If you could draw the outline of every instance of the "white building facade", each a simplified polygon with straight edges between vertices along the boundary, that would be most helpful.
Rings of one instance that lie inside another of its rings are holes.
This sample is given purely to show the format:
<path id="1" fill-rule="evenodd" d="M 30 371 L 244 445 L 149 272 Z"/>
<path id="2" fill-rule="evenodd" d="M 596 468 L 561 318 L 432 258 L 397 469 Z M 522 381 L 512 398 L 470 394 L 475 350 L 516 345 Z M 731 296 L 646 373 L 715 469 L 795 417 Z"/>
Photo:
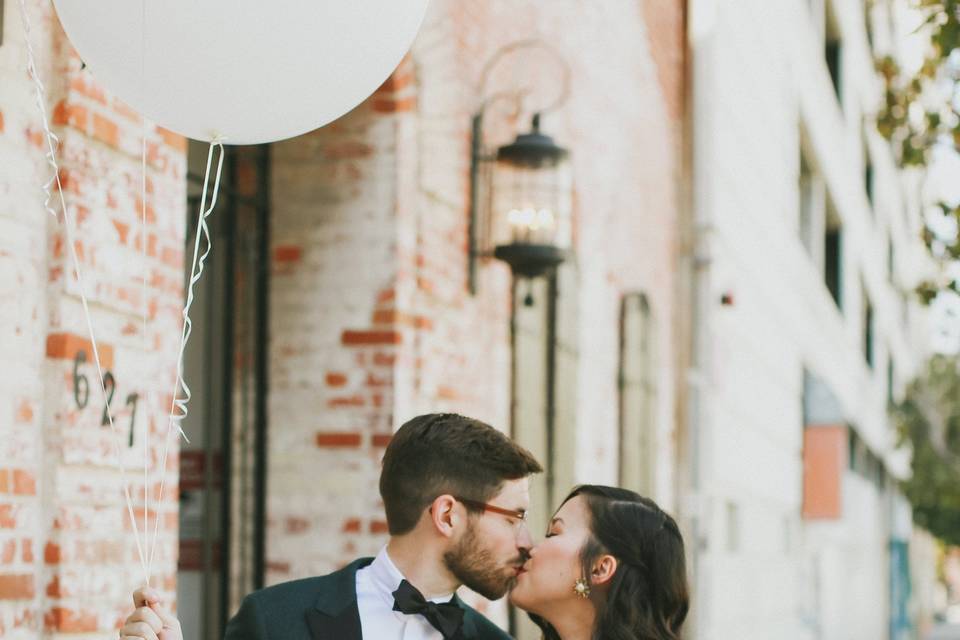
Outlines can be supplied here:
<path id="1" fill-rule="evenodd" d="M 926 345 L 924 314 L 909 294 L 926 264 L 920 237 L 921 215 L 913 180 L 896 169 L 892 152 L 872 123 L 883 85 L 874 70 L 874 57 L 898 37 L 881 1 L 868 10 L 860 0 L 695 0 L 690 6 L 692 255 L 688 262 L 693 346 L 688 369 L 685 405 L 688 459 L 686 502 L 694 580 L 693 638 L 770 638 L 869 640 L 907 637 L 907 543 L 911 534 L 910 512 L 894 480 L 910 471 L 904 455 L 898 454 L 888 407 L 923 362 Z"/>

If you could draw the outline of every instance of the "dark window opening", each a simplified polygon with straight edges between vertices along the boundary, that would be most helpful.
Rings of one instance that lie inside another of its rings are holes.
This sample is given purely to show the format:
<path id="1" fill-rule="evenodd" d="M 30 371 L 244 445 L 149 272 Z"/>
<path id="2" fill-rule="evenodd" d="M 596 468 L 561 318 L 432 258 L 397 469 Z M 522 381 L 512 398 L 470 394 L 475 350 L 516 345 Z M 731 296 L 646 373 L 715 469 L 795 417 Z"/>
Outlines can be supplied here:
<path id="1" fill-rule="evenodd" d="M 802 148 L 801 147 L 800 160 L 799 195 L 800 194 L 798 230 L 801 241 L 808 254 L 812 253 L 813 218 L 816 197 L 814 172 Z"/>
<path id="2" fill-rule="evenodd" d="M 839 31 L 836 25 L 835 20 L 828 4 L 826 11 L 825 22 L 826 27 L 824 51 L 825 59 L 832 85 L 838 101 L 842 104 L 842 79 L 841 75 L 842 53 L 842 44 Z"/>
<path id="3" fill-rule="evenodd" d="M 894 390 L 895 380 L 895 365 L 892 357 L 889 357 L 887 364 L 887 402 L 889 407 L 895 406 L 895 394 Z"/>
<path id="4" fill-rule="evenodd" d="M 842 272 L 842 226 L 837 215 L 833 209 L 832 204 L 828 203 L 827 224 L 824 239 L 824 274 L 825 284 L 838 308 L 843 309 Z"/>
<path id="5" fill-rule="evenodd" d="M 894 282 L 895 266 L 895 249 L 891 233 L 887 239 L 887 271 L 888 279 L 891 283 Z"/>

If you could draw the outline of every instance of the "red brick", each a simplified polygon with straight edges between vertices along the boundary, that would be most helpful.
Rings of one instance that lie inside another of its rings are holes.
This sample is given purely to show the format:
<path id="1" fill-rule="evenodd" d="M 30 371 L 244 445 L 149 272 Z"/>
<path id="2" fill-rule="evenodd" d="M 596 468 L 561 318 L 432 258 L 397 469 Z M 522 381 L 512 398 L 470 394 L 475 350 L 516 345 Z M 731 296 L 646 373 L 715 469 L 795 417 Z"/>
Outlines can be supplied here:
<path id="1" fill-rule="evenodd" d="M 342 532 L 347 533 L 359 533 L 361 530 L 361 526 L 362 524 L 360 518 L 351 518 L 344 521 L 342 528 Z"/>
<path id="2" fill-rule="evenodd" d="M 112 109 L 115 114 L 127 120 L 134 122 L 142 122 L 142 115 L 122 101 L 116 98 L 114 98 L 112 102 Z"/>
<path id="3" fill-rule="evenodd" d="M 44 132 L 37 129 L 29 128 L 25 130 L 25 135 L 28 143 L 32 146 L 38 148 L 42 148 L 47 145 Z"/>
<path id="4" fill-rule="evenodd" d="M 372 437 L 372 446 L 379 448 L 384 448 L 388 446 L 392 439 L 392 434 L 374 434 Z"/>
<path id="5" fill-rule="evenodd" d="M 185 137 L 158 126 L 156 130 L 158 134 L 166 145 L 178 152 L 182 153 L 186 151 L 187 147 L 187 142 Z"/>
<path id="6" fill-rule="evenodd" d="M 404 97 L 406 98 L 392 99 L 388 99 L 382 98 L 373 100 L 372 105 L 373 110 L 378 113 L 386 113 L 407 112 L 412 111 L 416 108 L 417 100 L 415 96 Z"/>
<path id="7" fill-rule="evenodd" d="M 96 376 L 92 346 L 89 340 L 78 335 L 66 333 L 54 333 L 48 335 L 46 345 L 46 358 L 73 360 L 79 351 L 84 351 L 86 355 L 86 362 L 92 368 L 88 373 L 88 380 L 91 385 L 91 393 L 93 393 L 94 382 L 90 376 Z M 101 365 L 104 370 L 113 368 L 114 350 L 111 345 L 98 342 L 98 348 L 101 360 Z"/>
<path id="8" fill-rule="evenodd" d="M 21 469 L 14 469 L 12 473 L 13 475 L 13 492 L 17 495 L 36 495 L 36 482 L 34 474 L 29 471 Z"/>
<path id="9" fill-rule="evenodd" d="M 95 613 L 87 611 L 77 611 L 62 607 L 54 607 L 44 615 L 44 625 L 47 630 L 54 630 L 65 633 L 90 633 L 98 631 L 97 617 Z"/>
<path id="10" fill-rule="evenodd" d="M 59 575 L 54 575 L 51 581 L 46 588 L 46 593 L 48 597 L 55 598 L 59 598 L 64 595 L 62 591 L 59 579 Z"/>
<path id="11" fill-rule="evenodd" d="M 148 201 L 145 208 L 143 200 L 138 194 L 133 195 L 137 221 L 141 221 L 145 214 L 147 224 L 156 224 L 157 218 L 155 208 Z M 151 183 L 148 180 L 148 185 Z"/>
<path id="12" fill-rule="evenodd" d="M 285 532 L 291 534 L 297 534 L 302 533 L 308 529 L 310 525 L 309 521 L 303 518 L 293 517 L 288 517 L 285 522 Z"/>
<path id="13" fill-rule="evenodd" d="M 9 472 L 5 469 L 0 469 L 0 494 L 4 494 L 9 493 L 10 487 Z"/>
<path id="14" fill-rule="evenodd" d="M 170 247 L 164 247 L 161 251 L 161 261 L 166 265 L 178 270 L 183 269 L 184 259 L 184 255 L 183 250 Z"/>
<path id="15" fill-rule="evenodd" d="M 60 564 L 62 555 L 60 547 L 57 543 L 49 542 L 45 545 L 44 552 L 44 560 L 46 564 Z"/>
<path id="16" fill-rule="evenodd" d="M 107 105 L 106 93 L 94 82 L 88 82 L 88 77 L 80 73 L 72 78 L 70 84 L 70 88 L 84 96 L 88 97 L 105 106 Z"/>
<path id="17" fill-rule="evenodd" d="M 21 545 L 22 553 L 22 559 L 24 563 L 31 563 L 34 561 L 33 546 L 33 541 L 25 538 L 26 539 L 22 539 Z"/>
<path id="18" fill-rule="evenodd" d="M 378 376 L 373 373 L 368 373 L 365 383 L 367 387 L 375 387 L 373 388 L 388 386 L 392 383 L 392 378 L 388 376 Z"/>
<path id="19" fill-rule="evenodd" d="M 382 309 L 374 311 L 372 318 L 372 324 L 377 325 L 391 325 L 402 321 L 402 314 L 395 310 L 391 309 Z"/>
<path id="20" fill-rule="evenodd" d="M 99 114 L 94 113 L 93 118 L 93 137 L 98 140 L 112 147 L 117 148 L 119 141 L 119 128 L 117 124 L 111 120 Z"/>
<path id="21" fill-rule="evenodd" d="M 361 434 L 357 433 L 343 432 L 326 432 L 316 434 L 316 443 L 318 447 L 325 448 L 356 448 L 360 446 L 362 441 Z"/>
<path id="22" fill-rule="evenodd" d="M 456 400 L 460 399 L 460 393 L 453 387 L 443 385 L 439 385 L 437 389 L 437 397 L 442 399 L 449 400 Z"/>
<path id="23" fill-rule="evenodd" d="M 0 564 L 7 565 L 12 564 L 16 556 L 16 540 L 6 540 L 0 548 Z"/>
<path id="24" fill-rule="evenodd" d="M 365 405 L 365 401 L 363 397 L 358 395 L 351 396 L 331 398 L 328 402 L 328 406 L 332 408 L 351 407 L 361 407 Z"/>
<path id="25" fill-rule="evenodd" d="M 347 376 L 341 373 L 328 373 L 326 376 L 326 384 L 331 387 L 340 387 L 345 386 L 348 380 Z"/>
<path id="26" fill-rule="evenodd" d="M 299 262 L 302 256 L 302 249 L 300 246 L 292 245 L 281 245 L 274 248 L 274 260 L 279 263 L 294 263 Z"/>
<path id="27" fill-rule="evenodd" d="M 374 535 L 387 534 L 389 530 L 386 522 L 379 520 L 370 521 L 369 532 Z"/>
<path id="28" fill-rule="evenodd" d="M 34 414 L 32 405 L 30 401 L 26 399 L 21 399 L 17 406 L 16 417 L 16 422 L 20 424 L 29 424 L 33 419 Z"/>
<path id="29" fill-rule="evenodd" d="M 24 575 L 0 575 L 0 600 L 25 600 L 32 599 L 35 593 L 34 582 L 34 577 L 28 573 Z"/>
<path id="30" fill-rule="evenodd" d="M 82 131 L 86 130 L 88 122 L 88 113 L 86 108 L 81 105 L 72 104 L 65 100 L 61 100 L 55 107 L 52 118 L 53 124 L 63 126 L 70 126 Z"/>
<path id="31" fill-rule="evenodd" d="M 395 364 L 396 360 L 396 356 L 393 354 L 380 353 L 376 353 L 373 357 L 373 364 L 377 366 L 384 366 L 391 367 Z"/>
<path id="32" fill-rule="evenodd" d="M 290 562 L 270 561 L 266 562 L 266 567 L 268 571 L 277 573 L 286 574 L 290 573 Z"/>
<path id="33" fill-rule="evenodd" d="M 329 160 L 346 160 L 364 158 L 373 155 L 373 148 L 369 145 L 353 141 L 347 141 L 337 144 L 328 145 L 324 150 L 325 157 Z"/>
<path id="34" fill-rule="evenodd" d="M 395 93 L 411 85 L 414 79 L 414 73 L 409 69 L 404 69 L 401 62 L 401 67 L 394 71 L 377 90 L 376 93 Z"/>
<path id="35" fill-rule="evenodd" d="M 4 121 L 3 113 L 4 112 L 0 111 L 0 133 L 3 133 L 5 128 Z"/>
<path id="36" fill-rule="evenodd" d="M 16 527 L 16 513 L 15 506 L 10 504 L 0 504 L 0 529 L 5 529 L 3 528 L 11 529 Z"/>
<path id="37" fill-rule="evenodd" d="M 402 344 L 402 334 L 397 331 L 378 331 L 374 330 L 366 331 L 355 331 L 347 330 L 342 333 L 341 341 L 345 345 L 367 345 L 398 344 Z"/>

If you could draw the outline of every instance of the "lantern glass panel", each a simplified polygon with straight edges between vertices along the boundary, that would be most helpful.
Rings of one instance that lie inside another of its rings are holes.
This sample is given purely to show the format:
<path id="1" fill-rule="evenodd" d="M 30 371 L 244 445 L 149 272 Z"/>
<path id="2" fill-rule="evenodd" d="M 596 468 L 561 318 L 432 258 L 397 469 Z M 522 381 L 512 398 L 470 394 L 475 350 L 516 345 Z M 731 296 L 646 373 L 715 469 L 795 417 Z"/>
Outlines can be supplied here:
<path id="1" fill-rule="evenodd" d="M 549 245 L 564 250 L 570 247 L 572 240 L 571 209 L 571 175 L 569 163 L 564 161 L 553 164 L 536 166 L 500 161 L 495 163 L 492 179 L 492 246 L 501 246 L 514 244 Z"/>

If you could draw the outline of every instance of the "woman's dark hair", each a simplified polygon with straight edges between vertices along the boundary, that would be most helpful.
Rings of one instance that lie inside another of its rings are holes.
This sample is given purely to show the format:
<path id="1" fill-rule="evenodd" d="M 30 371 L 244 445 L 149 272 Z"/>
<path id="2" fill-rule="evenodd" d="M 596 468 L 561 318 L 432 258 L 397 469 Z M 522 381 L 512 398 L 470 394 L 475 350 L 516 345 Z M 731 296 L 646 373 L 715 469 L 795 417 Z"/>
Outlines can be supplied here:
<path id="1" fill-rule="evenodd" d="M 603 595 L 594 589 L 597 613 L 593 640 L 677 640 L 689 609 L 689 596 L 683 539 L 676 522 L 653 501 L 629 490 L 599 485 L 582 485 L 574 489 L 565 499 L 564 503 L 577 496 L 585 497 L 591 519 L 591 535 L 581 551 L 583 575 L 588 577 L 594 561 L 604 554 L 610 554 L 618 560 L 616 571 Z M 540 617 L 530 615 L 543 631 L 545 640 L 560 640 L 556 631 Z"/>

